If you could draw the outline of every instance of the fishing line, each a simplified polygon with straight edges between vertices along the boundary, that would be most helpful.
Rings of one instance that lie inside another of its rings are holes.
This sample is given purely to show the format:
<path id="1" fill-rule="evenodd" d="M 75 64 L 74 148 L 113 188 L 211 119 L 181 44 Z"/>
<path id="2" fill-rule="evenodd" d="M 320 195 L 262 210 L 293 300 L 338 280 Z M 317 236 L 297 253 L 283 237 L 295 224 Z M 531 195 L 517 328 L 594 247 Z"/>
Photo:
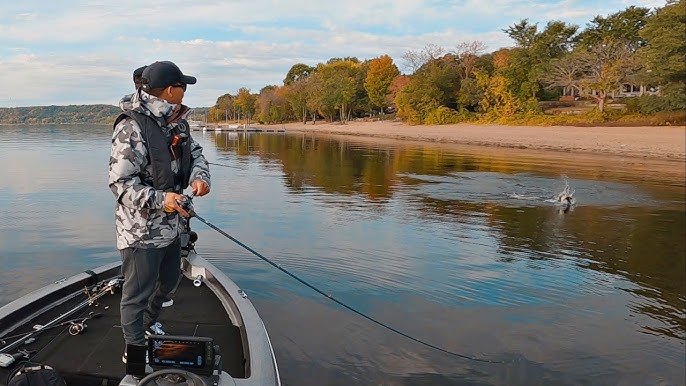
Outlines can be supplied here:
<path id="1" fill-rule="evenodd" d="M 428 347 L 451 355 L 470 360 L 489 363 L 503 363 L 505 362 L 478 358 L 453 352 L 449 350 L 436 346 L 409 335 L 371 317 L 340 301 L 329 294 L 325 293 L 311 284 L 292 273 L 254 250 L 237 239 L 222 230 L 195 213 L 194 217 L 219 233 L 237 244 L 277 269 L 309 288 L 339 305 L 360 316 L 382 327 L 398 334 L 404 337 Z"/>
<path id="2" fill-rule="evenodd" d="M 229 168 L 239 169 L 241 169 L 235 166 L 228 165 L 215 163 L 211 162 L 207 162 L 208 164 L 213 165 Z"/>

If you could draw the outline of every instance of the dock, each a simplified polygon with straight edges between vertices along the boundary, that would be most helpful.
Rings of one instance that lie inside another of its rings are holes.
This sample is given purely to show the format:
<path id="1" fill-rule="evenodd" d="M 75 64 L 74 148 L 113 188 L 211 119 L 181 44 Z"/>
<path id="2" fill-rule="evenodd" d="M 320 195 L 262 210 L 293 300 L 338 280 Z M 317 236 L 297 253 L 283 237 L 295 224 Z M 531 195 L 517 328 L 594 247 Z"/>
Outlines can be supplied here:
<path id="1" fill-rule="evenodd" d="M 285 128 L 260 128 L 249 126 L 234 124 L 227 125 L 203 126 L 191 126 L 191 130 L 196 131 L 208 131 L 225 132 L 248 133 L 284 133 L 286 132 Z"/>

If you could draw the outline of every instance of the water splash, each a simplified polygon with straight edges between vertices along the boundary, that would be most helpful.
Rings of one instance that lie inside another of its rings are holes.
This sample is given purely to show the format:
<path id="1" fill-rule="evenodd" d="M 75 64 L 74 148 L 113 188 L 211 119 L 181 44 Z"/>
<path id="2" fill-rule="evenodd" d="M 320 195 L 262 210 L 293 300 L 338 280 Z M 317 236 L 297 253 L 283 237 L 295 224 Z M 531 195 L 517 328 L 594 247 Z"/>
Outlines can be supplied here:
<path id="1" fill-rule="evenodd" d="M 565 175 L 563 177 L 565 185 L 562 191 L 548 201 L 560 206 L 560 209 L 565 213 L 572 209 L 576 204 L 576 200 L 574 196 L 575 190 L 570 187 L 568 179 Z"/>

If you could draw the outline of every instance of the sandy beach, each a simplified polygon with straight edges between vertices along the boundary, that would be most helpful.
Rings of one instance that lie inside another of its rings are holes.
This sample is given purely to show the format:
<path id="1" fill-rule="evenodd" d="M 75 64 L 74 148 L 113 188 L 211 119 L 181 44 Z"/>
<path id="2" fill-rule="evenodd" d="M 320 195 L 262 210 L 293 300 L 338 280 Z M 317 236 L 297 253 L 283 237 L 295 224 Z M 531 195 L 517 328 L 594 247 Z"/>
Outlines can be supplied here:
<path id="1" fill-rule="evenodd" d="M 352 121 L 347 124 L 317 122 L 314 126 L 311 121 L 304 125 L 300 123 L 293 123 L 256 127 L 269 128 L 283 128 L 289 132 L 317 133 L 341 135 L 360 136 L 470 145 L 592 154 L 620 155 L 624 157 L 633 157 L 678 160 L 686 160 L 686 126 L 630 127 L 516 126 L 460 124 L 434 126 L 411 126 L 401 122 L 379 121 L 375 122 L 361 121 Z"/>

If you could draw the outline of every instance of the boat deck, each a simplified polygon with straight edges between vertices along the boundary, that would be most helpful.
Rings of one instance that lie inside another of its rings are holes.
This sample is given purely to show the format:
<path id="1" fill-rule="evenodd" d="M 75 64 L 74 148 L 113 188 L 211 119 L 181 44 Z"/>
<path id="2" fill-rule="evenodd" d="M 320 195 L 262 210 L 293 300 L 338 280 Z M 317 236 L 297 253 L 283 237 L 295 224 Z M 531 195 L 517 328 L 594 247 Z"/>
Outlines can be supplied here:
<path id="1" fill-rule="evenodd" d="M 98 300 L 98 304 L 88 307 L 80 314 L 75 314 L 71 319 L 87 316 L 89 312 L 101 313 L 102 316 L 86 321 L 87 329 L 74 337 L 67 332 L 67 326 L 46 330 L 36 336 L 36 341 L 17 348 L 35 352 L 29 362 L 50 365 L 64 376 L 68 386 L 117 386 L 125 373 L 125 365 L 121 359 L 125 347 L 120 322 L 119 308 L 120 290 L 113 295 L 106 295 Z M 190 280 L 184 277 L 181 281 L 174 296 L 174 305 L 168 308 L 163 308 L 160 320 L 166 332 L 176 335 L 213 337 L 215 345 L 219 345 L 223 364 L 223 370 L 235 378 L 245 378 L 245 358 L 239 328 L 232 324 L 219 300 L 205 284 L 195 288 Z M 56 308 L 34 320 L 29 326 L 45 323 L 84 299 L 80 297 Z M 23 364 L 18 362 L 9 368 L 0 368 L 0 384 L 7 384 L 8 379 Z M 28 331 L 24 328 L 10 334 L 13 335 Z"/>

